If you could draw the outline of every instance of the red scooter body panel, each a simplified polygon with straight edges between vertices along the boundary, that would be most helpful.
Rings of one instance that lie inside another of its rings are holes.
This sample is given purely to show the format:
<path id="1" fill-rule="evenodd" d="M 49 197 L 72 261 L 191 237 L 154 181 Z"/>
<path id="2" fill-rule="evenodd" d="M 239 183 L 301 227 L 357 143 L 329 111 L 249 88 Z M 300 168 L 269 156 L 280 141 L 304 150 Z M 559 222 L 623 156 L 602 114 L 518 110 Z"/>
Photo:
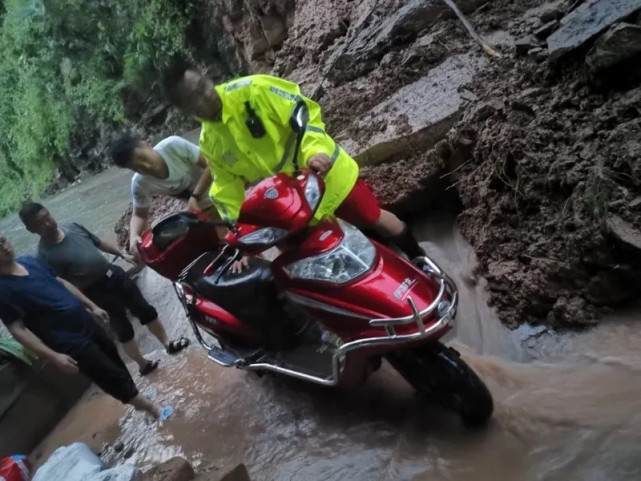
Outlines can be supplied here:
<path id="1" fill-rule="evenodd" d="M 419 311 L 423 310 L 429 306 L 438 294 L 439 285 L 411 264 L 384 246 L 375 242 L 377 253 L 372 269 L 357 279 L 345 284 L 337 284 L 321 281 L 292 278 L 286 270 L 286 266 L 296 261 L 331 250 L 339 244 L 343 236 L 340 226 L 334 219 L 322 222 L 310 231 L 309 236 L 294 248 L 283 254 L 274 262 L 273 269 L 274 275 L 281 288 L 290 294 L 294 301 L 314 313 L 314 317 L 347 342 L 358 338 L 388 336 L 384 328 L 371 328 L 368 320 L 375 319 L 397 318 L 411 315 L 412 311 L 407 299 L 410 295 Z M 395 328 L 398 334 L 416 333 L 417 327 L 414 322 Z M 424 319 L 425 324 L 429 325 L 430 319 Z"/>
<path id="2" fill-rule="evenodd" d="M 203 316 L 195 320 L 203 328 L 209 331 L 222 334 L 228 333 L 243 337 L 250 340 L 255 338 L 253 330 L 233 315 L 216 304 L 202 297 L 198 296 L 195 303 L 196 308 Z"/>

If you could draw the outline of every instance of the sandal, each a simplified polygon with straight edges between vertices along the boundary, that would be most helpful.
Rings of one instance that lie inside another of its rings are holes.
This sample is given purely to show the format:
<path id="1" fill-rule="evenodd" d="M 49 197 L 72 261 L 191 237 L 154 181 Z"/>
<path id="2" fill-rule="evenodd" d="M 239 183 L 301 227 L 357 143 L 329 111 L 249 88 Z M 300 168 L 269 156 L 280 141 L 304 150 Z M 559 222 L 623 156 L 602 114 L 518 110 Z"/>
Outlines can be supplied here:
<path id="1" fill-rule="evenodd" d="M 181 337 L 178 339 L 170 342 L 166 350 L 168 354 L 175 354 L 179 352 L 188 347 L 190 343 L 189 338 Z"/>
<path id="2" fill-rule="evenodd" d="M 154 360 L 152 361 L 147 361 L 146 365 L 141 369 L 140 368 L 139 373 L 141 376 L 145 376 L 150 373 L 154 371 L 158 368 L 159 362 L 159 360 Z"/>
<path id="3" fill-rule="evenodd" d="M 160 422 L 165 421 L 174 413 L 174 410 L 172 406 L 166 406 L 162 408 L 159 418 Z"/>

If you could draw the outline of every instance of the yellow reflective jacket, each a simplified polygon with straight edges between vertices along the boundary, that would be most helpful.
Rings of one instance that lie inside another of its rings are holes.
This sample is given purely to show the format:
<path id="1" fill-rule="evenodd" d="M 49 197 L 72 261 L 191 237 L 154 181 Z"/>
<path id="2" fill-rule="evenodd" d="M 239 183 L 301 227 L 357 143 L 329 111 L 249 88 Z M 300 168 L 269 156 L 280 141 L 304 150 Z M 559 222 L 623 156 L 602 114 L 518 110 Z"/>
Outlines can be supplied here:
<path id="1" fill-rule="evenodd" d="M 358 165 L 325 131 L 325 126 L 321 118 L 321 108 L 317 103 L 302 95 L 297 84 L 278 78 L 265 75 L 251 75 L 215 87 L 223 105 L 221 121 L 202 121 L 200 148 L 212 172 L 213 182 L 210 193 L 213 202 L 223 219 L 236 222 L 245 194 L 245 188 L 279 172 L 290 173 L 294 171 L 292 162 L 296 136 L 290 125 L 289 118 L 298 100 L 304 100 L 309 108 L 310 120 L 302 143 L 297 162 L 301 168 L 306 166 L 308 161 L 314 154 L 324 153 L 332 159 L 333 165 L 325 178 L 326 190 L 315 217 L 319 219 L 328 214 L 333 214 L 352 189 L 358 177 Z M 246 101 L 261 120 L 267 133 L 261 138 L 254 138 L 246 125 L 247 118 Z"/>

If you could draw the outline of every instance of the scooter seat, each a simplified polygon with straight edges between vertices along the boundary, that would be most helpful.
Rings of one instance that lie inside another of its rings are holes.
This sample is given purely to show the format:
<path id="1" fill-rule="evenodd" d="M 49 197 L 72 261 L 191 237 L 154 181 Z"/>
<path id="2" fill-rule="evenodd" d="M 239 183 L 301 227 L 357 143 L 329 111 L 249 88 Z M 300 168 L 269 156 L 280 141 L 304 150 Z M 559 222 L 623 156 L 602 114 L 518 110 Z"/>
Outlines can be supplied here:
<path id="1" fill-rule="evenodd" d="M 279 300 L 278 290 L 272 275 L 270 262 L 260 258 L 250 258 L 248 268 L 239 273 L 232 273 L 230 268 L 222 272 L 227 259 L 220 259 L 212 268 L 207 268 L 219 257 L 217 252 L 209 252 L 200 257 L 190 268 L 185 280 L 194 288 L 197 295 L 205 298 L 215 303 L 233 315 L 258 333 L 264 338 L 273 341 L 287 337 L 283 332 L 292 330 L 286 327 L 288 317 L 283 310 Z M 206 270 L 212 271 L 204 274 Z"/>

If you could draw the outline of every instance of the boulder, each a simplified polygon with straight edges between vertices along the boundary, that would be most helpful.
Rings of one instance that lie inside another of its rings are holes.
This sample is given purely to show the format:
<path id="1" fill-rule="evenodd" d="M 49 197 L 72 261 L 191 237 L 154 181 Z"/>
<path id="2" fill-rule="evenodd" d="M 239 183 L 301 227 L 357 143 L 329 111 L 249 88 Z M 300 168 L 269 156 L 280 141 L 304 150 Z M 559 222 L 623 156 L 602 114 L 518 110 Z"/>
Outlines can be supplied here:
<path id="1" fill-rule="evenodd" d="M 356 120 L 348 130 L 339 134 L 336 138 L 346 150 L 352 154 L 360 165 L 376 165 L 410 149 L 425 151 L 432 147 L 447 134 L 457 120 L 467 102 L 459 92 L 463 86 L 471 82 L 476 74 L 486 63 L 488 59 L 472 54 L 463 54 L 449 58 L 436 67 L 430 70 L 428 74 L 415 82 L 401 88 L 384 101 Z"/>
<path id="2" fill-rule="evenodd" d="M 641 53 L 641 26 L 625 23 L 621 23 L 612 27 L 601 37 L 597 41 L 586 57 L 586 62 L 592 71 L 596 72 L 613 66 L 623 61 Z"/>
<path id="3" fill-rule="evenodd" d="M 194 479 L 195 474 L 191 466 L 187 460 L 179 457 L 175 457 L 147 471 L 141 476 L 140 481 L 190 481 Z"/>
<path id="4" fill-rule="evenodd" d="M 626 18 L 641 9 L 641 0 L 587 0 L 582 4 L 563 18 L 559 29 L 547 38 L 547 42 L 552 58 L 557 58 L 583 45 L 614 24 Z"/>
<path id="5" fill-rule="evenodd" d="M 607 220 L 607 225 L 612 235 L 616 240 L 629 248 L 641 253 L 641 231 L 637 229 L 632 225 L 618 216 L 612 214 Z"/>
<path id="6" fill-rule="evenodd" d="M 377 21 L 373 21 L 353 38 L 345 51 L 338 49 L 335 59 L 330 59 L 330 63 L 335 62 L 334 67 L 329 74 L 331 80 L 352 80 L 372 70 L 377 66 L 378 62 L 392 47 L 415 39 L 420 33 L 443 19 L 454 15 L 448 6 L 441 0 L 409 0 L 409 2 L 390 15 Z M 456 3 L 463 12 L 469 12 L 485 2 L 482 0 L 458 0 Z"/>

